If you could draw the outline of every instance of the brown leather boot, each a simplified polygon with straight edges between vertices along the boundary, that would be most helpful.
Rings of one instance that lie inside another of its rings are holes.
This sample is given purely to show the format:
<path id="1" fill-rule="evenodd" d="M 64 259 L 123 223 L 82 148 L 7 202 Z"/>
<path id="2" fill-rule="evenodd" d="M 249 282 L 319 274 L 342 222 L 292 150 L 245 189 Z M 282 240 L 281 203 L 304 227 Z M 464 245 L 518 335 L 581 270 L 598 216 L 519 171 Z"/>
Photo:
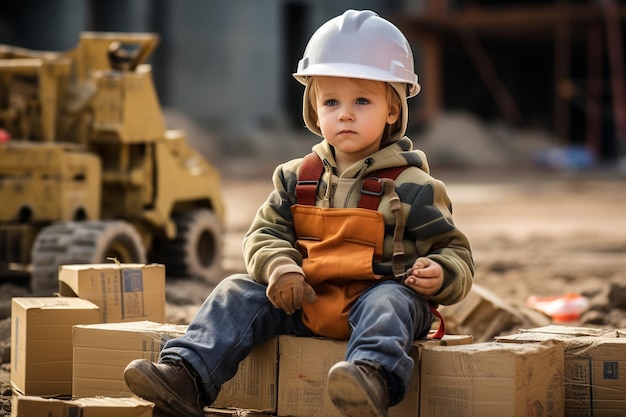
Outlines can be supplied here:
<path id="1" fill-rule="evenodd" d="M 352 363 L 343 361 L 335 364 L 328 373 L 328 392 L 335 406 L 343 415 L 351 417 L 387 417 L 390 399 L 386 381 L 379 366 L 363 362 Z"/>
<path id="2" fill-rule="evenodd" d="M 182 363 L 169 362 L 157 364 L 144 359 L 137 359 L 128 364 L 124 371 L 124 377 L 127 385 L 133 393 L 142 398 L 155 403 L 155 408 L 161 413 L 177 417 L 204 417 L 202 395 L 196 385 L 195 379 Z"/>

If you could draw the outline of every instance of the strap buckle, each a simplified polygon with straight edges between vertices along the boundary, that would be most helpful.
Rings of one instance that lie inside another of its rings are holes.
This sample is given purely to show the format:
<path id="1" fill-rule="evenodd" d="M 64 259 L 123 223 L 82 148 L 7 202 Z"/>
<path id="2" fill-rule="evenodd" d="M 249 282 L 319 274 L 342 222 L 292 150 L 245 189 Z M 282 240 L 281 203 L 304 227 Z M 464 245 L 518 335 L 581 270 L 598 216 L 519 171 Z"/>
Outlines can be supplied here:
<path id="1" fill-rule="evenodd" d="M 361 193 L 364 194 L 378 197 L 383 195 L 385 190 L 384 184 L 382 179 L 378 177 L 366 177 L 363 181 L 361 188 Z"/>

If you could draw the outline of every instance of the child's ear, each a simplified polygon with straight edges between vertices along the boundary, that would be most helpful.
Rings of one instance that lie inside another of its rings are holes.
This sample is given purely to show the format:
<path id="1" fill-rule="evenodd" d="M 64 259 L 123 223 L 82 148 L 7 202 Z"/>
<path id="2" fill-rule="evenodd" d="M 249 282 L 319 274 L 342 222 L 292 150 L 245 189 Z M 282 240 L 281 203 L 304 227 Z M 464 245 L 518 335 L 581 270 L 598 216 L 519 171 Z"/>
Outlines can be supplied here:
<path id="1" fill-rule="evenodd" d="M 395 103 L 390 106 L 388 115 L 387 120 L 387 124 L 393 125 L 399 118 L 400 114 L 400 106 L 396 103 Z"/>

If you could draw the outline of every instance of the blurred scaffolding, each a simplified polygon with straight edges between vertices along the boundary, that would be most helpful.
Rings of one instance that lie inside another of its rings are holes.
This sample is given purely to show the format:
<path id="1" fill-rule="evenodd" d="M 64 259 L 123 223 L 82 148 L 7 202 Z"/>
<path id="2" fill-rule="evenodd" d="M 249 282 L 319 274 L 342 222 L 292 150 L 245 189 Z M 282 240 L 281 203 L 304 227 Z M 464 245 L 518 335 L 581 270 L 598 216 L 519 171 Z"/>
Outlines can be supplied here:
<path id="1" fill-rule="evenodd" d="M 555 1 L 473 1 L 428 0 L 421 13 L 408 16 L 396 16 L 394 20 L 421 53 L 419 75 L 424 85 L 420 105 L 412 107 L 412 123 L 427 123 L 435 119 L 442 111 L 457 108 L 471 109 L 484 118 L 503 119 L 512 126 L 541 126 L 553 131 L 559 146 L 578 145 L 584 147 L 598 159 L 612 159 L 626 154 L 626 106 L 624 72 L 623 24 L 626 17 L 626 5 L 615 0 Z"/>

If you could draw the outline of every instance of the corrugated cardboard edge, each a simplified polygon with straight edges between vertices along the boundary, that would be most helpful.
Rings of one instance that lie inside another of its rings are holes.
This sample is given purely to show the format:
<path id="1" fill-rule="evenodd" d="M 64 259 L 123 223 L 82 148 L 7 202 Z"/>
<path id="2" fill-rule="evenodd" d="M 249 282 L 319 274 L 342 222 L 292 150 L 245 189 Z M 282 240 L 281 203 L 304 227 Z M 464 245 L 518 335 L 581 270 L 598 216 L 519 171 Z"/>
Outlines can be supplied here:
<path id="1" fill-rule="evenodd" d="M 226 416 L 241 417 L 265 417 L 277 415 L 270 411 L 266 411 L 246 409 L 226 408 L 204 408 L 205 417 L 222 417 Z"/>
<path id="2" fill-rule="evenodd" d="M 113 408 L 120 407 L 145 409 L 150 410 L 149 414 L 151 415 L 154 408 L 154 403 L 145 400 L 136 396 L 123 398 L 94 397 L 74 399 L 74 400 L 22 395 L 18 393 L 14 393 L 11 399 L 11 416 L 19 416 L 20 401 L 26 401 L 38 403 L 60 404 L 64 404 L 81 408 L 96 407 L 108 407 Z"/>

